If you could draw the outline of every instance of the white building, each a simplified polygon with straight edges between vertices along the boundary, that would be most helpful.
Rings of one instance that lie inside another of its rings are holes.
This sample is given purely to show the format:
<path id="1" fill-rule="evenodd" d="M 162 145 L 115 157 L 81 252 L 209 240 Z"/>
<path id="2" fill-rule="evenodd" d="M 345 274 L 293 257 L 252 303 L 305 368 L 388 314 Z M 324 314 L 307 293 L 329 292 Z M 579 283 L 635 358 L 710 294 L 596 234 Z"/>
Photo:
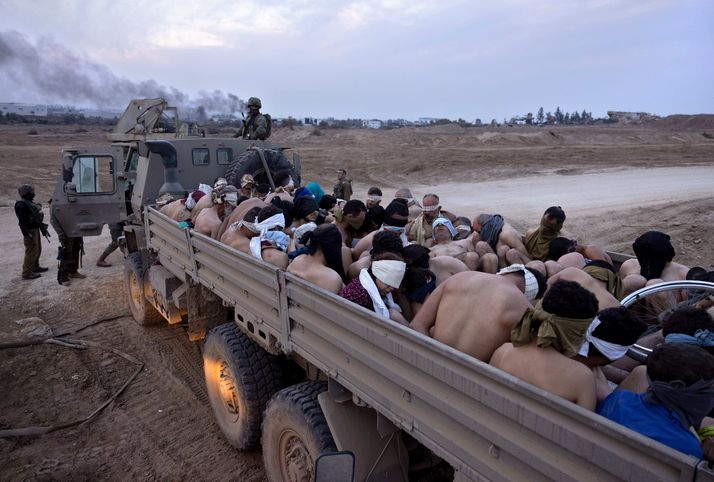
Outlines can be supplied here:
<path id="1" fill-rule="evenodd" d="M 367 120 L 364 125 L 368 128 L 374 129 L 378 129 L 382 127 L 382 120 L 373 119 L 371 120 Z"/>

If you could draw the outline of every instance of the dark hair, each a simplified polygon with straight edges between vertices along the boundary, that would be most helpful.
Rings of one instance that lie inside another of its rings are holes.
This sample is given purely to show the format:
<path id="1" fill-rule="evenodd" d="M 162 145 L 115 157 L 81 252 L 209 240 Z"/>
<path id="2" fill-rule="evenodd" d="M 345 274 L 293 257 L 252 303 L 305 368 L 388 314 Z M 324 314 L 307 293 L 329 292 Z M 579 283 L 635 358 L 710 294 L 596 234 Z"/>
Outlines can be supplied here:
<path id="1" fill-rule="evenodd" d="M 343 207 L 342 211 L 344 215 L 358 215 L 362 212 L 367 212 L 366 206 L 361 200 L 353 199 L 346 202 Z"/>
<path id="2" fill-rule="evenodd" d="M 435 282 L 436 276 L 433 272 L 427 269 L 415 267 L 408 267 L 406 270 L 402 283 L 401 288 L 404 293 L 409 295 L 415 292 L 424 286 L 431 282 Z M 429 293 L 425 293 L 418 299 L 412 299 L 412 301 L 423 302 L 426 297 Z M 431 291 L 436 288 L 432 283 Z"/>
<path id="3" fill-rule="evenodd" d="M 409 210 L 406 201 L 403 199 L 395 199 L 386 206 L 384 213 L 384 223 L 390 226 L 403 227 L 408 223 Z"/>
<path id="4" fill-rule="evenodd" d="M 671 382 L 677 380 L 681 381 L 688 387 L 701 380 L 710 380 L 714 378 L 714 357 L 701 347 L 680 343 L 665 343 L 657 346 L 649 356 L 647 362 L 647 375 L 651 381 Z"/>
<path id="5" fill-rule="evenodd" d="M 383 195 L 381 189 L 377 187 L 370 187 L 367 194 L 370 195 L 376 195 L 381 196 Z"/>
<path id="6" fill-rule="evenodd" d="M 322 224 L 315 229 L 304 234 L 298 241 L 306 246 L 308 254 L 312 255 L 316 252 L 318 248 L 322 249 L 327 267 L 332 269 L 337 272 L 344 281 L 345 277 L 341 248 L 342 248 L 342 237 L 336 225 L 332 224 Z"/>
<path id="7" fill-rule="evenodd" d="M 573 241 L 567 238 L 563 237 L 555 237 L 550 243 L 548 253 L 548 259 L 557 261 L 560 257 L 568 253 L 575 251 L 575 245 Z"/>
<path id="8" fill-rule="evenodd" d="M 324 194 L 319 203 L 319 207 L 322 209 L 329 210 L 333 208 L 336 204 L 337 201 L 335 197 L 331 195 L 327 194 Z"/>
<path id="9" fill-rule="evenodd" d="M 592 318 L 598 313 L 598 301 L 594 294 L 575 282 L 563 280 L 559 280 L 549 288 L 542 300 L 542 308 L 549 313 L 562 317 L 578 319 Z"/>
<path id="10" fill-rule="evenodd" d="M 385 251 L 372 256 L 371 260 L 373 261 L 388 260 L 403 261 L 403 257 L 399 254 L 393 252 Z M 371 274 L 371 269 L 370 272 Z"/>
<path id="11" fill-rule="evenodd" d="M 524 268 L 529 271 L 536 279 L 538 286 L 538 291 L 536 295 L 535 299 L 540 299 L 543 295 L 547 287 L 547 280 L 545 276 L 538 270 L 527 267 Z"/>
<path id="12" fill-rule="evenodd" d="M 397 233 L 390 231 L 378 231 L 372 239 L 372 246 L 370 253 L 373 257 L 378 254 L 386 252 L 389 252 L 397 254 L 401 257 L 403 253 L 403 244 L 401 238 Z"/>
<path id="13" fill-rule="evenodd" d="M 647 328 L 646 324 L 640 320 L 634 317 L 626 307 L 621 306 L 617 307 L 607 308 L 599 312 L 597 316 L 601 322 L 599 326 L 593 331 L 592 335 L 606 342 L 614 343 L 625 346 L 631 345 L 637 341 Z"/>
<path id="14" fill-rule="evenodd" d="M 261 210 L 261 208 L 257 206 L 252 208 L 246 212 L 243 218 L 244 221 L 253 222 L 255 222 L 256 217 L 257 217 Z"/>
<path id="15" fill-rule="evenodd" d="M 281 209 L 272 204 L 270 204 L 259 210 L 258 217 L 258 222 L 261 222 L 273 216 L 284 212 Z"/>
<path id="16" fill-rule="evenodd" d="M 714 331 L 714 320 L 710 314 L 705 310 L 700 308 L 688 306 L 683 306 L 675 310 L 666 317 L 662 324 L 662 335 L 666 337 L 668 334 L 677 333 L 693 336 L 699 329 Z"/>
<path id="17" fill-rule="evenodd" d="M 559 206 L 551 206 L 545 210 L 544 214 L 555 219 L 558 223 L 562 223 L 566 220 L 566 215 L 563 209 Z"/>
<path id="18" fill-rule="evenodd" d="M 404 259 L 408 266 L 409 267 L 416 267 L 428 269 L 429 267 L 430 255 L 429 257 L 430 250 L 427 248 L 418 244 L 411 244 L 403 248 L 403 253 Z"/>
<path id="19" fill-rule="evenodd" d="M 260 194 L 266 194 L 270 192 L 270 187 L 268 184 L 262 183 L 258 185 L 256 189 L 256 192 Z"/>
<path id="20" fill-rule="evenodd" d="M 278 196 L 276 196 L 271 199 L 270 203 L 282 211 L 284 215 L 285 219 L 285 223 L 286 227 L 292 225 L 294 217 L 293 215 L 294 209 L 294 204 L 290 201 L 283 200 Z"/>

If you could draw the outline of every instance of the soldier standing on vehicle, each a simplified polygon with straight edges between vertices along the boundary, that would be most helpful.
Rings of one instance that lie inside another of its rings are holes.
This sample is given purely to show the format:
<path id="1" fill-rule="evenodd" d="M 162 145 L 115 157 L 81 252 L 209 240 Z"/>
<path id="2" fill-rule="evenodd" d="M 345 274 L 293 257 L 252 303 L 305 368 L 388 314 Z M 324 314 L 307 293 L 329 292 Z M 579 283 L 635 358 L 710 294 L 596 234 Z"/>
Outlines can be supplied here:
<path id="1" fill-rule="evenodd" d="M 352 180 L 346 177 L 347 174 L 345 169 L 338 169 L 337 172 L 337 182 L 333 189 L 334 196 L 338 199 L 349 201 L 351 197 L 352 193 Z"/>
<path id="2" fill-rule="evenodd" d="M 18 193 L 21 199 L 16 202 L 15 206 L 15 210 L 23 237 L 25 252 L 22 273 L 22 279 L 35 279 L 41 276 L 39 273 L 48 271 L 48 267 L 40 267 L 39 260 L 41 253 L 41 244 L 40 233 L 49 239 L 48 225 L 43 223 L 44 215 L 42 211 L 41 204 L 34 202 L 35 192 L 33 186 L 26 184 L 18 187 Z"/>
<path id="3" fill-rule="evenodd" d="M 247 104 L 249 111 L 248 117 L 243 121 L 244 125 L 242 132 L 242 136 L 244 139 L 257 140 L 264 140 L 268 138 L 270 134 L 270 130 L 267 117 L 259 112 L 262 106 L 261 101 L 258 97 L 250 97 Z"/>

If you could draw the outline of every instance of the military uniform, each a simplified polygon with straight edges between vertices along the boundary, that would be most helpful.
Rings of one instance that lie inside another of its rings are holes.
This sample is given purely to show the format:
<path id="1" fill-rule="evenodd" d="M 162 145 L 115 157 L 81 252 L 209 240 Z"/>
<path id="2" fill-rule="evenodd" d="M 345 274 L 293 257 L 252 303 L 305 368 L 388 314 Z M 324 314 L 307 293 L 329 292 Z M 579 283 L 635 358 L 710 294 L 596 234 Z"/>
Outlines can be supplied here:
<path id="1" fill-rule="evenodd" d="M 256 97 L 251 97 L 248 101 L 248 106 L 250 110 L 248 117 L 244 122 L 242 136 L 244 139 L 257 140 L 265 140 L 269 135 L 268 119 L 258 111 L 262 106 L 261 100 Z"/>
<path id="2" fill-rule="evenodd" d="M 336 183 L 333 189 L 334 196 L 339 199 L 342 199 L 348 202 L 351 198 L 352 190 L 352 182 L 350 179 L 344 178 Z"/>
<path id="3" fill-rule="evenodd" d="M 25 253 L 22 270 L 22 277 L 26 279 L 32 279 L 38 277 L 37 273 L 46 270 L 40 267 L 39 260 L 41 253 L 41 239 L 40 232 L 47 233 L 47 225 L 43 223 L 44 215 L 42 211 L 41 204 L 33 202 L 34 196 L 34 189 L 23 195 L 21 192 L 22 198 L 15 203 L 15 211 L 23 237 Z"/>
<path id="4" fill-rule="evenodd" d="M 83 237 L 71 237 L 66 234 L 58 220 L 53 210 L 51 210 L 50 222 L 58 236 L 61 246 L 58 250 L 58 259 L 60 262 L 60 267 L 58 273 L 58 282 L 61 284 L 69 281 L 69 278 L 84 278 L 87 276 L 78 273 L 78 269 L 80 262 L 80 258 L 83 251 Z"/>

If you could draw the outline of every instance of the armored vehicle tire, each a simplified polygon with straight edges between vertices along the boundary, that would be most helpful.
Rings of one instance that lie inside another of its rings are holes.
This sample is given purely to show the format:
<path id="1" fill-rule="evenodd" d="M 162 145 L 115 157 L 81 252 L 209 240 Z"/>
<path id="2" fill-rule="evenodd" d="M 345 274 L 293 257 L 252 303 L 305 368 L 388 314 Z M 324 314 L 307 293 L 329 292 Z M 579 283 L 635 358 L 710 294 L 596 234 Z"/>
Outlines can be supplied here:
<path id="1" fill-rule="evenodd" d="M 240 450 L 257 448 L 260 442 L 262 414 L 269 399 L 280 388 L 281 374 L 276 358 L 265 351 L 249 338 L 234 324 L 228 323 L 216 327 L 209 333 L 204 346 L 204 373 L 207 391 L 215 418 L 222 432 L 231 445 Z"/>
<path id="2" fill-rule="evenodd" d="M 144 294 L 144 275 L 147 268 L 140 252 L 135 252 L 129 254 L 125 259 L 124 271 L 125 289 L 131 314 L 136 322 L 143 326 L 148 326 L 157 324 L 164 320 L 163 316 L 149 303 Z"/>
<path id="3" fill-rule="evenodd" d="M 311 482 L 314 478 L 314 464 L 319 454 L 336 450 L 334 441 L 317 398 L 320 393 L 326 390 L 327 386 L 325 382 L 308 381 L 281 390 L 271 400 L 265 412 L 263 423 L 262 450 L 267 479 L 271 482 Z"/>
<path id="4" fill-rule="evenodd" d="M 232 162 L 226 171 L 225 178 L 230 185 L 240 188 L 240 181 L 242 176 L 246 174 L 252 175 L 256 183 L 261 184 L 261 183 L 270 184 L 258 151 L 254 150 L 247 150 L 236 157 Z M 278 175 L 287 174 L 293 179 L 295 184 L 299 185 L 299 180 L 292 165 L 281 150 L 273 149 L 262 150 L 274 180 Z"/>

